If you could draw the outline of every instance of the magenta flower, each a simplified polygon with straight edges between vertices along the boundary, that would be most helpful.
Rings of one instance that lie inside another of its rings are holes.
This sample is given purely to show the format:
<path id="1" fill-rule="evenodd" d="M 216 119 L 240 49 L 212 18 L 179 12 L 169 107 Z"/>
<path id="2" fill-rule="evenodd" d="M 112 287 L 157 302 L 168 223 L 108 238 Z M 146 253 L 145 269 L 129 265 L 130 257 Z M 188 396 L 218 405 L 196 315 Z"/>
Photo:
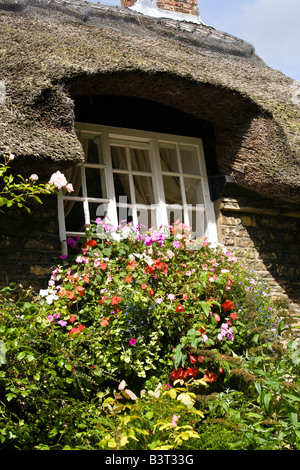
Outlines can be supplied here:
<path id="1" fill-rule="evenodd" d="M 135 340 L 137 339 L 132 338 L 129 340 L 129 344 L 131 345 L 135 345 L 137 341 Z"/>

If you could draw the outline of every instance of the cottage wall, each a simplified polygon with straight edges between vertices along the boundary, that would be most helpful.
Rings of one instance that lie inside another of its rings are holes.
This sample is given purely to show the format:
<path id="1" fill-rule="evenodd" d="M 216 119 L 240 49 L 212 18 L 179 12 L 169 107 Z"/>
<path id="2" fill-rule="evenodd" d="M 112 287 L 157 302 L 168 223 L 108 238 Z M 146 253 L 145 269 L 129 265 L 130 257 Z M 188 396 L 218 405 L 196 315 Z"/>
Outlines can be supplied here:
<path id="1" fill-rule="evenodd" d="M 41 288 L 47 283 L 52 266 L 56 265 L 60 260 L 61 251 L 59 237 L 57 210 L 57 201 L 56 196 L 50 196 L 43 199 L 43 205 L 36 203 L 30 205 L 31 211 L 30 215 L 25 208 L 19 209 L 12 208 L 6 213 L 0 215 L 0 286 L 4 286 L 10 283 L 22 284 L 26 288 L 31 286 L 37 289 Z"/>
<path id="2" fill-rule="evenodd" d="M 219 241 L 227 247 L 232 256 L 236 255 L 240 259 L 246 260 L 249 268 L 255 276 L 262 277 L 270 287 L 274 296 L 279 296 L 285 294 L 292 300 L 299 302 L 300 298 L 300 219 L 299 212 L 295 211 L 292 207 L 276 208 L 276 204 L 263 203 L 259 198 L 257 200 L 243 197 L 231 198 L 220 198 L 216 203 L 217 220 Z"/>

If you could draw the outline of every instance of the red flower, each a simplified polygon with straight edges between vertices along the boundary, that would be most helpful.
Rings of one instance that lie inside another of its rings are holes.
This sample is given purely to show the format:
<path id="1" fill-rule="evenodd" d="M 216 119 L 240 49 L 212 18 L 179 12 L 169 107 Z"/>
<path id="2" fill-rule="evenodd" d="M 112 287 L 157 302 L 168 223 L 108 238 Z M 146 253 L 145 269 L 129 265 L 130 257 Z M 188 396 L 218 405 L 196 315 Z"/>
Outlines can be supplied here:
<path id="1" fill-rule="evenodd" d="M 154 292 L 152 288 L 150 288 L 148 292 L 150 299 L 154 293 Z"/>
<path id="2" fill-rule="evenodd" d="M 146 284 L 142 284 L 141 287 L 143 289 L 147 289 L 147 285 Z"/>
<path id="3" fill-rule="evenodd" d="M 219 322 L 220 320 L 220 316 L 218 314 L 214 314 L 214 318 L 216 322 Z"/>
<path id="4" fill-rule="evenodd" d="M 181 304 L 178 304 L 176 308 L 176 312 L 181 312 L 179 313 L 184 312 L 185 309 L 184 308 Z"/>
<path id="5" fill-rule="evenodd" d="M 84 246 L 87 247 L 87 246 L 96 247 L 97 245 L 97 241 L 92 239 L 93 240 L 88 240 L 90 241 L 86 242 Z"/>
<path id="6" fill-rule="evenodd" d="M 70 333 L 69 331 L 69 335 L 73 334 L 77 334 L 82 331 L 83 328 L 85 328 L 85 326 L 81 324 L 79 324 L 78 327 L 75 327 L 71 328 Z"/>
<path id="7" fill-rule="evenodd" d="M 234 320 L 238 319 L 237 318 L 237 314 L 233 312 L 231 314 L 230 312 L 230 317 Z"/>
<path id="8" fill-rule="evenodd" d="M 101 322 L 100 321 L 101 326 L 105 327 L 105 326 L 109 325 L 109 321 L 108 319 L 104 317 Z"/>
<path id="9" fill-rule="evenodd" d="M 203 378 L 206 382 L 212 383 L 217 381 L 218 377 L 218 375 L 216 373 L 212 372 L 206 372 L 206 373 Z"/>
<path id="10" fill-rule="evenodd" d="M 148 265 L 145 269 L 145 273 L 150 272 L 148 273 L 153 275 L 155 272 L 155 267 L 153 266 Z"/>
<path id="11" fill-rule="evenodd" d="M 122 301 L 122 298 L 118 297 L 117 296 L 116 294 L 111 300 L 111 304 L 114 305 Z"/>
<path id="12" fill-rule="evenodd" d="M 101 303 L 105 303 L 105 301 L 107 297 L 105 296 L 103 296 L 102 299 L 101 298 L 98 302 L 100 306 Z"/>
<path id="13" fill-rule="evenodd" d="M 169 375 L 170 379 L 174 382 L 176 380 L 183 378 L 184 372 L 182 368 L 180 367 L 181 368 L 174 369 Z"/>
<path id="14" fill-rule="evenodd" d="M 135 268 L 136 262 L 136 260 L 134 260 L 131 262 L 127 261 L 127 269 Z"/>
<path id="15" fill-rule="evenodd" d="M 190 355 L 189 357 L 192 364 L 195 364 L 197 361 L 197 357 L 193 355 Z"/>
<path id="16" fill-rule="evenodd" d="M 132 276 L 126 276 L 125 278 L 125 282 L 126 282 L 130 283 L 132 280 Z"/>
<path id="17" fill-rule="evenodd" d="M 68 291 L 66 292 L 68 299 L 69 299 L 73 301 L 77 300 L 76 299 L 76 297 L 74 293 L 70 291 Z"/>
<path id="18" fill-rule="evenodd" d="M 221 307 L 225 310 L 223 311 L 228 311 L 234 309 L 235 307 L 235 306 L 232 301 L 231 301 L 227 299 L 222 305 L 221 303 Z"/>
<path id="19" fill-rule="evenodd" d="M 107 263 L 101 262 L 100 263 L 98 267 L 102 270 L 105 270 L 107 266 Z"/>
<path id="20" fill-rule="evenodd" d="M 196 367 L 191 367 L 187 368 L 183 375 L 185 379 L 186 378 L 191 377 L 195 378 L 200 374 L 200 370 Z"/>
<path id="21" fill-rule="evenodd" d="M 77 291 L 75 292 L 78 292 L 81 297 L 84 295 L 85 289 L 83 286 L 77 286 L 75 290 Z"/>
<path id="22" fill-rule="evenodd" d="M 69 319 L 70 322 L 73 323 L 74 323 L 75 319 L 76 321 L 76 316 L 74 315 L 72 315 Z"/>

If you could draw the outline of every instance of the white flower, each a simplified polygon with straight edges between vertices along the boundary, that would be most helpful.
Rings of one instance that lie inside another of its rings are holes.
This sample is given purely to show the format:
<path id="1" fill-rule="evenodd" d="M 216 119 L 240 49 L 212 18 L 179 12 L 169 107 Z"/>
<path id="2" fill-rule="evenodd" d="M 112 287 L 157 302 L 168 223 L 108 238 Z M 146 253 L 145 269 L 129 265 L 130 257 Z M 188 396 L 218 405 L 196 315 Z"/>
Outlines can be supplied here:
<path id="1" fill-rule="evenodd" d="M 64 175 L 59 171 L 55 172 L 57 173 L 52 174 L 51 179 L 50 177 L 49 183 L 54 185 L 56 188 L 61 189 L 61 188 L 66 186 L 68 183 Z"/>
<path id="2" fill-rule="evenodd" d="M 30 180 L 35 181 L 39 180 L 38 179 L 38 175 L 34 174 L 33 173 L 30 177 Z"/>

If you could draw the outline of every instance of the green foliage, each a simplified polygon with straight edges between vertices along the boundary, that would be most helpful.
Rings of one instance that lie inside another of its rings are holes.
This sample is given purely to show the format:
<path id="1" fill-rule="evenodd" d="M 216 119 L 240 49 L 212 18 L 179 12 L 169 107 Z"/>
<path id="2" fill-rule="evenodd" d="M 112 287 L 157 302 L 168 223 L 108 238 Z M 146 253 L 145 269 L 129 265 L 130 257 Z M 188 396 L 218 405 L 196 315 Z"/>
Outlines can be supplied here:
<path id="1" fill-rule="evenodd" d="M 213 247 L 204 239 L 193 241 L 187 228 L 180 225 L 145 232 L 127 225 L 114 228 L 100 220 L 87 229 L 86 240 L 67 240 L 75 254 L 54 268 L 47 288 L 34 295 L 25 293 L 16 300 L 9 287 L 1 292 L 0 330 L 4 359 L 0 366 L 0 441 L 3 447 L 26 449 L 173 449 L 299 449 L 299 343 L 291 340 L 285 350 L 279 346 L 285 331 L 264 284 L 220 247 Z M 214 433 L 221 425 L 223 430 L 219 438 Z"/>

